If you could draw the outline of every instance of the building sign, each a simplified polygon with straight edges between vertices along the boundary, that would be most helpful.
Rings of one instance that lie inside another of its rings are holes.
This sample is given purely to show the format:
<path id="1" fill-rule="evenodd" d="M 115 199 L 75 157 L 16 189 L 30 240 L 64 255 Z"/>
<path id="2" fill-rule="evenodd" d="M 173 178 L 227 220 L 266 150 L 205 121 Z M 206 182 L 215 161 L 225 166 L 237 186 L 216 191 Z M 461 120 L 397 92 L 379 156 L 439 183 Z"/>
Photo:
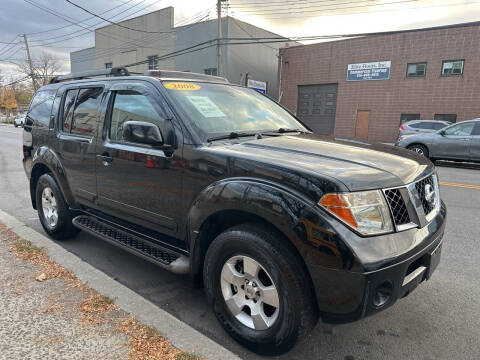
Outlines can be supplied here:
<path id="1" fill-rule="evenodd" d="M 347 70 L 347 81 L 352 81 L 375 80 L 384 80 L 389 79 L 390 73 L 391 61 L 382 61 L 378 62 L 361 63 L 353 64 L 349 64 Z"/>
<path id="2" fill-rule="evenodd" d="M 247 86 L 247 87 L 252 88 L 259 92 L 263 94 L 266 94 L 267 87 L 267 83 L 262 81 L 252 80 L 254 79 L 248 79 Z"/>

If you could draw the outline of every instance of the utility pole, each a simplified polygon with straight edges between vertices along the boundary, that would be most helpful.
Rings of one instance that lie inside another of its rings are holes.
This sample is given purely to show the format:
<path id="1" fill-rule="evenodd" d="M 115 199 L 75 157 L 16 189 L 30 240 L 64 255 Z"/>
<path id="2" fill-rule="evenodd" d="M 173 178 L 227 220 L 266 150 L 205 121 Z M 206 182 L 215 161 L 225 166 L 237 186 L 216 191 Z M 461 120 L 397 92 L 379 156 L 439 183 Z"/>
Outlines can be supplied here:
<path id="1" fill-rule="evenodd" d="M 37 91 L 37 85 L 35 79 L 34 71 L 32 62 L 29 49 L 27 38 L 26 34 L 23 34 L 24 39 L 26 48 L 28 64 L 29 64 L 30 74 L 34 91 Z"/>
<path id="2" fill-rule="evenodd" d="M 222 12 L 222 0 L 217 0 L 217 76 L 222 76 L 222 53 L 221 48 L 222 28 L 222 22 L 221 18 Z"/>

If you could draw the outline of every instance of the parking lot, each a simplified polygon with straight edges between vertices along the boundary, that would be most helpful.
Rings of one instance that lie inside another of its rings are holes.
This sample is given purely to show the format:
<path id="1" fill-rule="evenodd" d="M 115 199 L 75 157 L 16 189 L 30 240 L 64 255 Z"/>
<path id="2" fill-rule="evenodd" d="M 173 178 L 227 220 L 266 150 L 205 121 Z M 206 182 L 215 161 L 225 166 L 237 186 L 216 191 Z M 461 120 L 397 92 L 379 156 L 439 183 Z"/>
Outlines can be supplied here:
<path id="1" fill-rule="evenodd" d="M 306 340 L 281 358 L 288 359 L 480 359 L 480 285 L 479 268 L 480 248 L 478 241 L 480 230 L 480 167 L 450 166 L 437 166 L 441 187 L 441 196 L 448 208 L 448 219 L 441 263 L 432 279 L 418 287 L 414 292 L 391 308 L 373 317 L 332 329 L 320 323 Z M 67 249 L 183 321 L 205 334 L 245 359 L 255 359 L 259 358 L 238 345 L 222 330 L 207 305 L 201 289 L 192 289 L 185 277 L 172 274 L 89 235 L 81 233 L 75 239 L 61 244 Z M 28 185 L 22 166 L 22 130 L 0 125 L 0 208 L 38 231 L 43 232 L 36 213 L 31 207 Z"/>

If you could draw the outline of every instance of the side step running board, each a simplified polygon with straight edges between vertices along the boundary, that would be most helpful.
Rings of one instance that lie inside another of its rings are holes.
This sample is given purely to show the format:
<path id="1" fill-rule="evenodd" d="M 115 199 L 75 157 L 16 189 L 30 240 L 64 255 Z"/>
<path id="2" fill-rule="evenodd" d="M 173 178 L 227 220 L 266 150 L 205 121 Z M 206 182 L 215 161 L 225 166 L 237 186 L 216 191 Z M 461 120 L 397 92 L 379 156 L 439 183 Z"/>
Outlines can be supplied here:
<path id="1" fill-rule="evenodd" d="M 189 272 L 189 259 L 185 256 L 171 251 L 150 241 L 106 223 L 92 216 L 81 215 L 74 218 L 72 222 L 74 226 L 95 236 L 107 241 L 156 264 L 174 273 L 181 274 L 185 274 Z"/>

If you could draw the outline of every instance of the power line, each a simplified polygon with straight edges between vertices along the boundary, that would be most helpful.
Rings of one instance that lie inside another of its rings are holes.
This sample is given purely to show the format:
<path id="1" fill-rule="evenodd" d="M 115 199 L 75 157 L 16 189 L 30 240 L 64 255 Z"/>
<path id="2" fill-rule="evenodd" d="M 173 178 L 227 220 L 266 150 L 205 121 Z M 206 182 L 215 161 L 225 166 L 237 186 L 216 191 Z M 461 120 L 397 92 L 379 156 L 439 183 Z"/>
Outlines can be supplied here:
<path id="1" fill-rule="evenodd" d="M 68 24 L 70 25 L 65 25 L 63 26 L 50 29 L 36 32 L 28 33 L 25 35 L 32 36 L 33 36 L 44 33 L 53 32 L 66 28 L 73 26 L 75 25 L 73 24 Z M 100 13 L 102 15 L 116 9 L 133 1 L 135 0 L 129 0 L 125 2 L 124 2 L 120 5 L 114 7 Z M 94 15 L 79 21 L 79 23 L 83 23 L 90 20 L 95 18 Z M 137 4 L 133 6 L 137 6 L 139 4 Z"/>
<path id="2" fill-rule="evenodd" d="M 6 87 L 19 83 L 30 79 L 30 76 L 26 76 L 26 77 L 19 79 L 5 85 L 1 85 L 4 87 Z"/>
<path id="3" fill-rule="evenodd" d="M 311 7 L 293 7 L 277 10 L 279 11 L 257 10 L 242 10 L 242 13 L 252 14 L 259 15 L 278 15 L 287 14 L 289 15 L 294 14 L 315 13 L 340 10 L 362 8 L 373 8 L 379 6 L 383 6 L 399 4 L 417 2 L 420 0 L 403 0 L 377 4 L 359 5 L 350 6 L 344 7 L 339 7 L 327 8 L 324 6 L 332 6 L 352 4 L 356 4 L 366 2 L 372 0 L 366 0 L 364 1 L 354 1 L 346 2 L 338 4 L 338 3 L 330 5 L 324 5 L 319 8 Z M 293 11 L 296 10 L 301 10 L 304 9 L 307 9 L 303 11 Z M 232 9 L 236 9 L 233 6 Z"/>
<path id="4" fill-rule="evenodd" d="M 310 14 L 307 10 L 306 12 L 299 12 L 303 15 L 292 16 L 290 12 L 283 14 L 286 16 L 277 16 L 271 17 L 268 15 L 276 15 L 274 14 L 267 14 L 263 15 L 257 14 L 245 14 L 248 16 L 252 16 L 259 15 L 270 20 L 280 19 L 285 20 L 287 15 L 288 19 L 293 19 L 309 17 L 316 17 L 321 16 L 314 13 Z M 400 9 L 403 10 L 413 10 L 433 8 L 450 6 L 465 5 L 469 5 L 473 3 L 477 3 L 479 2 L 466 1 L 462 1 L 464 2 L 459 2 L 447 4 L 440 4 L 424 6 L 419 6 Z M 397 9 L 384 9 L 376 11 L 362 11 L 346 13 L 335 14 L 336 16 L 347 15 L 367 14 L 378 13 L 382 13 L 396 11 L 401 11 Z M 325 11 L 331 11 L 335 9 L 330 9 Z M 383 5 L 382 3 L 378 5 Z"/>
<path id="5" fill-rule="evenodd" d="M 201 11 L 190 17 L 183 20 L 179 23 L 187 23 L 190 21 L 196 21 L 190 24 L 184 25 L 179 29 L 175 29 L 173 32 L 177 34 L 188 29 L 197 24 L 208 19 L 210 10 L 210 8 Z M 164 35 L 159 38 L 155 38 L 156 34 L 152 34 L 141 40 L 133 40 L 129 43 L 130 42 L 124 42 L 123 45 L 127 45 L 131 44 L 137 47 L 142 47 L 140 46 L 144 44 L 153 41 L 160 41 L 168 36 Z M 108 51 L 98 52 L 95 54 L 95 58 L 106 58 L 117 54 L 123 50 L 119 49 L 118 51 Z M 89 58 L 89 56 L 84 57 L 76 60 L 79 62 L 83 61 Z M 202 14 L 208 12 L 205 16 Z"/>
<path id="6" fill-rule="evenodd" d="M 129 30 L 134 31 L 146 33 L 150 33 L 154 34 L 154 33 L 158 34 L 167 33 L 169 32 L 150 31 L 137 29 L 131 28 L 127 26 L 119 24 L 92 12 L 89 10 L 77 4 L 76 4 L 69 0 L 65 0 L 65 1 L 78 8 L 90 14 L 103 20 L 104 21 L 108 22 L 113 25 Z"/>
<path id="7" fill-rule="evenodd" d="M 78 32 L 75 31 L 61 35 L 54 36 L 49 38 L 38 39 L 34 40 L 35 42 L 48 41 L 68 36 L 75 34 L 78 35 Z M 133 5 L 110 17 L 109 19 L 111 19 L 120 15 L 145 2 L 147 0 L 143 0 L 138 3 L 136 3 Z M 71 24 L 67 26 L 79 26 L 79 24 L 83 24 L 91 28 L 101 24 L 105 21 L 101 21 L 90 25 L 86 24 L 82 21 L 79 22 Z M 150 4 L 145 7 L 144 7 L 137 11 L 124 17 L 125 18 L 134 14 L 135 14 L 140 11 L 152 6 L 152 4 Z M 118 9 L 120 7 L 117 7 L 106 11 L 108 12 L 114 9 Z M 89 33 L 91 29 L 89 29 L 85 34 Z M 92 17 L 89 19 L 91 19 L 96 17 Z"/>

